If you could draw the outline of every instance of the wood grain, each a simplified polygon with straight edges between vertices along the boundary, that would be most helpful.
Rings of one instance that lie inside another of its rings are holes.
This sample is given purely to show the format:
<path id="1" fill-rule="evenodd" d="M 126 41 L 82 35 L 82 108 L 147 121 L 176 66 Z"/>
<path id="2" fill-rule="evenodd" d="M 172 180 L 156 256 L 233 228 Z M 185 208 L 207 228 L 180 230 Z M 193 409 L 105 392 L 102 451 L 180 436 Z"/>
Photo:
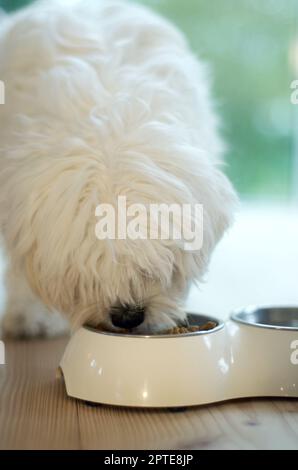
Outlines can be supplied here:
<path id="1" fill-rule="evenodd" d="M 6 365 L 0 368 L 1 379 L 0 386 L 0 449 L 74 449 L 80 447 L 77 408 L 75 401 L 66 398 L 62 381 L 56 380 L 55 375 L 56 366 L 63 351 L 66 339 L 51 341 L 36 340 L 31 342 L 23 341 L 6 342 Z"/>
<path id="2" fill-rule="evenodd" d="M 6 341 L 6 354 L 7 364 L 0 367 L 0 449 L 190 449 L 298 449 L 298 400 L 278 400 L 264 399 L 235 401 L 209 406 L 190 408 L 182 412 L 172 412 L 168 410 L 154 410 L 119 408 L 108 406 L 92 406 L 66 397 L 63 381 L 56 379 L 56 369 L 67 340 L 63 338 L 54 340 Z"/>

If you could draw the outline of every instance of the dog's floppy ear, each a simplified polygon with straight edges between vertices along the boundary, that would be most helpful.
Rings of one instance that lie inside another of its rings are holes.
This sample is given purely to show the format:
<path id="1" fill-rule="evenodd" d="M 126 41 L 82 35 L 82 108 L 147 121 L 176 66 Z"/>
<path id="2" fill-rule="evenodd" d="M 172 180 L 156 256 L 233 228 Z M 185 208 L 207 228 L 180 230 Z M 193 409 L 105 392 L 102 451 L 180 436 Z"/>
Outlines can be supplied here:
<path id="1" fill-rule="evenodd" d="M 231 184 L 226 176 L 217 167 L 210 167 L 210 172 L 198 181 L 197 187 L 194 188 L 194 196 L 197 202 L 202 204 L 203 214 L 203 218 L 197 222 L 203 224 L 202 230 L 203 237 L 201 249 L 197 250 L 184 251 L 182 259 L 182 263 L 186 278 L 192 279 L 201 280 L 208 266 L 213 250 L 222 237 L 225 232 L 233 223 L 235 211 L 238 206 L 238 198 Z"/>
<path id="2" fill-rule="evenodd" d="M 46 304 L 59 310 L 68 311 L 73 305 L 77 295 L 83 301 L 88 297 L 95 303 L 98 293 L 90 279 L 94 279 L 98 263 L 102 254 L 102 245 L 96 239 L 94 231 L 95 223 L 95 211 L 98 195 L 98 186 L 97 182 L 100 178 L 100 169 L 92 160 L 88 165 L 88 158 L 81 158 L 80 147 L 72 147 L 73 154 L 63 156 L 63 148 L 60 149 L 61 155 L 57 158 L 51 154 L 51 149 L 56 145 L 39 149 L 38 143 L 32 140 L 17 149 L 20 158 L 12 160 L 9 177 L 0 174 L 0 180 L 3 184 L 1 194 L 12 193 L 10 204 L 1 215 L 3 233 L 12 261 L 23 269 L 31 287 Z M 25 153 L 29 154 L 32 164 L 28 164 Z M 42 154 L 38 155 L 38 150 L 47 154 L 47 158 Z"/>

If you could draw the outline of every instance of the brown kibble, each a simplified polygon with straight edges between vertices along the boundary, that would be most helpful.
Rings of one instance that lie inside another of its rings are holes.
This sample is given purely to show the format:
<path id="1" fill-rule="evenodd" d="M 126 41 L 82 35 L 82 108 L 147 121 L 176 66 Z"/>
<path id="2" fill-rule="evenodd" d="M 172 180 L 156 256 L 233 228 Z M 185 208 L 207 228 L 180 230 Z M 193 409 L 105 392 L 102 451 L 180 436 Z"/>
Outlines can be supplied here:
<path id="1" fill-rule="evenodd" d="M 181 327 L 177 326 L 174 327 L 170 329 L 157 333 L 157 334 L 164 335 L 174 335 L 185 334 L 200 331 L 206 331 L 214 329 L 217 325 L 217 323 L 212 321 L 208 321 L 202 325 L 182 326 Z M 132 330 L 128 330 L 122 329 L 117 332 L 119 334 L 134 334 Z M 109 331 L 107 330 L 101 329 L 103 330 L 101 331 Z M 98 329 L 101 330 L 100 326 Z"/>
<path id="2" fill-rule="evenodd" d="M 201 325 L 185 327 L 184 326 L 180 327 L 173 327 L 173 328 L 159 333 L 162 334 L 175 335 L 179 334 L 183 334 L 200 331 L 206 331 L 214 329 L 217 325 L 217 323 L 212 321 L 209 321 L 202 325 Z"/>

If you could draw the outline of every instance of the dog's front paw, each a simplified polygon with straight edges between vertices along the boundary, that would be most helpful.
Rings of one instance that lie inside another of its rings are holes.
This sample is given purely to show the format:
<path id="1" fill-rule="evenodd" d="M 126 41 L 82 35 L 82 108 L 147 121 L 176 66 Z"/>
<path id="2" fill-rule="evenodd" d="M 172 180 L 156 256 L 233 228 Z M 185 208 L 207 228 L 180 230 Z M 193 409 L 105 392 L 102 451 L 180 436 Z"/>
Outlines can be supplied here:
<path id="1" fill-rule="evenodd" d="M 57 312 L 49 312 L 44 310 L 34 311 L 33 308 L 31 312 L 25 310 L 21 311 L 7 312 L 4 316 L 2 322 L 2 336 L 5 336 L 15 338 L 23 338 L 44 337 L 51 338 L 64 335 L 69 333 L 69 325 L 66 319 Z"/>

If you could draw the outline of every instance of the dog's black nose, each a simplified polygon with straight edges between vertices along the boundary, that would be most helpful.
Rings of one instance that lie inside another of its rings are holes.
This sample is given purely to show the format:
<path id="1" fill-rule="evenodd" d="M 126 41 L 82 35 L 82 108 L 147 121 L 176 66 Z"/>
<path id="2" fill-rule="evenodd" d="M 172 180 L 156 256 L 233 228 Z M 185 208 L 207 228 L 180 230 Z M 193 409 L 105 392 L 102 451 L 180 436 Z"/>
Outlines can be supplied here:
<path id="1" fill-rule="evenodd" d="M 110 316 L 111 316 L 111 320 L 114 326 L 121 328 L 128 329 L 134 328 L 140 325 L 144 320 L 145 314 L 145 310 L 143 307 L 130 305 L 122 305 L 111 309 Z"/>

